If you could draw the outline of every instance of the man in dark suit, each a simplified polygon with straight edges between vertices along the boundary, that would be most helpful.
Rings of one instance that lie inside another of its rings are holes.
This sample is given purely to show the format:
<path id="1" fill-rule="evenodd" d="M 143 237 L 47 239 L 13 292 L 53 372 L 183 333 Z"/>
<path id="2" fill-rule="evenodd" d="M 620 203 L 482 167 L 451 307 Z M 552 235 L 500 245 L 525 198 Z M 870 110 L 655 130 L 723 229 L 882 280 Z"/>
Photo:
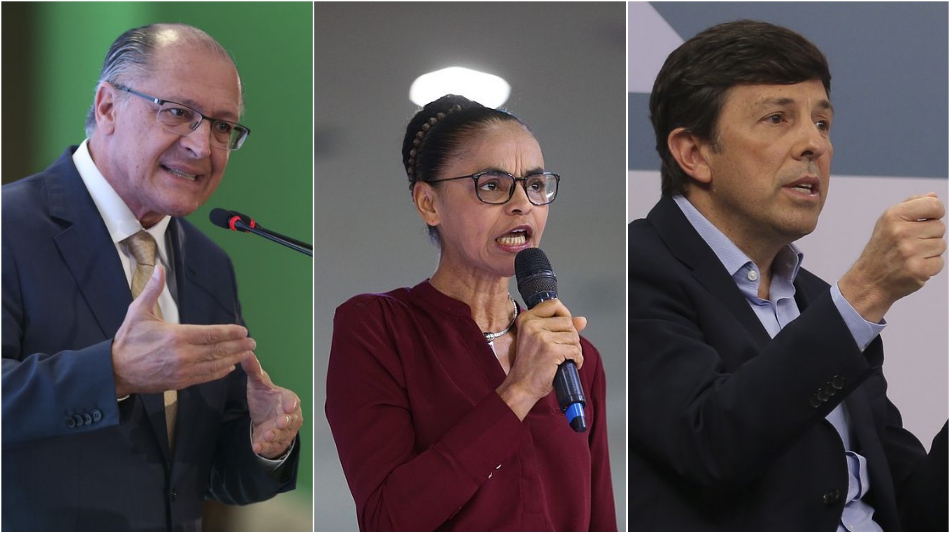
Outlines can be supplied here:
<path id="1" fill-rule="evenodd" d="M 199 29 L 177 23 L 134 28 L 119 37 L 109 50 L 87 123 L 87 141 L 68 150 L 43 172 L 2 188 L 2 446 L 3 530 L 199 530 L 205 497 L 236 505 L 260 501 L 295 487 L 299 450 L 295 445 L 303 417 L 297 395 L 271 382 L 253 352 L 256 346 L 243 324 L 233 268 L 225 253 L 183 218 L 204 203 L 219 184 L 231 152 L 242 145 L 249 131 L 238 123 L 243 106 L 241 82 L 232 60 L 219 44 Z"/>
<path id="2" fill-rule="evenodd" d="M 662 198 L 646 217 L 628 226 L 629 446 L 630 530 L 884 530 L 947 529 L 947 455 L 945 426 L 928 456 L 918 440 L 902 428 L 899 411 L 886 398 L 881 337 L 883 315 L 895 301 L 918 289 L 943 267 L 944 206 L 932 193 L 911 198 L 888 209 L 878 221 L 869 244 L 853 267 L 832 287 L 801 267 L 802 253 L 791 243 L 814 230 L 827 193 L 832 155 L 830 73 L 823 54 L 799 34 L 768 24 L 742 20 L 709 28 L 670 54 L 655 82 L 650 105 L 662 166 Z"/>

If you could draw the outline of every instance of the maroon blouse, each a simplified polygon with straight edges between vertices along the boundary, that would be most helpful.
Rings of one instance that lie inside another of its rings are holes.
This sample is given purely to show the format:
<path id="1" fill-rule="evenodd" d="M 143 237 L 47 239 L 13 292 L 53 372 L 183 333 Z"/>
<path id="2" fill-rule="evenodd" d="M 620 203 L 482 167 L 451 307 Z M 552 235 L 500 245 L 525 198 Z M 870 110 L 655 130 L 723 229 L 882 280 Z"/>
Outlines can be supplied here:
<path id="1" fill-rule="evenodd" d="M 560 531 L 617 530 L 609 463 L 605 405 L 605 375 L 598 351 L 586 340 L 581 339 L 585 362 L 580 375 L 587 398 L 588 431 L 579 434 L 570 429 L 552 394 L 537 403 L 522 423 L 495 392 L 506 376 L 471 316 L 469 306 L 440 293 L 426 281 L 412 288 L 402 288 L 383 295 L 358 295 L 337 308 L 328 373 L 326 413 L 356 506 L 360 530 Z"/>

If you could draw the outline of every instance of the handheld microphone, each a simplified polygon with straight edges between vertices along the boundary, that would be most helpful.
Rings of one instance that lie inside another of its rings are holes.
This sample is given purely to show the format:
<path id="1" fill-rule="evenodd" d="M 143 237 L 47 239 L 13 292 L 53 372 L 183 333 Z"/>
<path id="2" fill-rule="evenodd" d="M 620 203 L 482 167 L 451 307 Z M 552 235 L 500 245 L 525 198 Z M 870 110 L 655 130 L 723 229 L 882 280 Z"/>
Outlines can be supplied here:
<path id="1" fill-rule="evenodd" d="M 255 234 L 275 242 L 312 257 L 313 254 L 311 245 L 266 229 L 261 226 L 250 217 L 239 212 L 217 208 L 213 208 L 209 214 L 209 220 L 215 225 L 227 229 Z"/>
<path id="2" fill-rule="evenodd" d="M 548 259 L 542 250 L 537 248 L 529 248 L 517 253 L 515 260 L 515 267 L 518 289 L 526 305 L 529 309 L 544 301 L 557 298 L 557 282 Z M 553 384 L 560 409 L 564 413 L 571 428 L 577 432 L 582 432 L 588 429 L 584 410 L 586 399 L 574 360 L 566 360 L 558 366 Z"/>

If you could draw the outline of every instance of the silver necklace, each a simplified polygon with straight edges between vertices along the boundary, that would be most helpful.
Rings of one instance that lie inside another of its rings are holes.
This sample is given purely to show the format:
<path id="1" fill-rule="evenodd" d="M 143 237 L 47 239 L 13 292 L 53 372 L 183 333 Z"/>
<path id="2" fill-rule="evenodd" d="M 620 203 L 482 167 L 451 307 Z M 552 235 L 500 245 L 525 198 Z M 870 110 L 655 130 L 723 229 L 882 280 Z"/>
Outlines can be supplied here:
<path id="1" fill-rule="evenodd" d="M 494 350 L 493 340 L 494 340 L 507 334 L 515 324 L 519 311 L 517 304 L 509 296 L 509 300 L 512 302 L 513 308 L 513 318 L 505 329 L 495 332 L 483 332 L 482 334 L 488 343 L 490 347 Z"/>

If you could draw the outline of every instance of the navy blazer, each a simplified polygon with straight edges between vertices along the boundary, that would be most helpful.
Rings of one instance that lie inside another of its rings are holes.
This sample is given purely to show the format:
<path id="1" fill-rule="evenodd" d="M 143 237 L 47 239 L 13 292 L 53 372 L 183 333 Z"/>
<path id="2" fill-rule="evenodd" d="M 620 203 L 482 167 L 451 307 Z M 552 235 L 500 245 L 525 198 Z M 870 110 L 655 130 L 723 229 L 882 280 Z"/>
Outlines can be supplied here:
<path id="1" fill-rule="evenodd" d="M 915 437 L 902 428 L 899 410 L 886 398 L 886 382 L 882 373 L 883 347 L 878 336 L 862 354 L 832 301 L 828 284 L 802 268 L 794 284 L 801 315 L 772 339 L 712 249 L 705 243 L 670 197 L 664 196 L 647 217 L 628 226 L 629 530 L 728 530 L 836 530 L 849 488 L 843 441 L 825 417 L 842 400 L 849 412 L 855 450 L 867 458 L 871 490 L 865 498 L 875 509 L 874 519 L 886 530 L 947 528 L 946 425 L 930 459 Z"/>
<path id="2" fill-rule="evenodd" d="M 180 390 L 176 445 L 172 456 L 167 441 L 162 394 L 141 394 L 117 403 L 111 360 L 111 343 L 133 298 L 109 233 L 71 159 L 73 146 L 43 172 L 2 187 L 2 529 L 12 530 L 199 530 L 205 496 L 227 503 L 242 504 L 263 500 L 295 487 L 299 445 L 285 464 L 273 474 L 260 466 L 250 446 L 245 374 L 239 369 L 222 379 Z M 233 268 L 225 252 L 187 221 L 174 217 L 169 225 L 181 324 L 243 324 Z"/>

